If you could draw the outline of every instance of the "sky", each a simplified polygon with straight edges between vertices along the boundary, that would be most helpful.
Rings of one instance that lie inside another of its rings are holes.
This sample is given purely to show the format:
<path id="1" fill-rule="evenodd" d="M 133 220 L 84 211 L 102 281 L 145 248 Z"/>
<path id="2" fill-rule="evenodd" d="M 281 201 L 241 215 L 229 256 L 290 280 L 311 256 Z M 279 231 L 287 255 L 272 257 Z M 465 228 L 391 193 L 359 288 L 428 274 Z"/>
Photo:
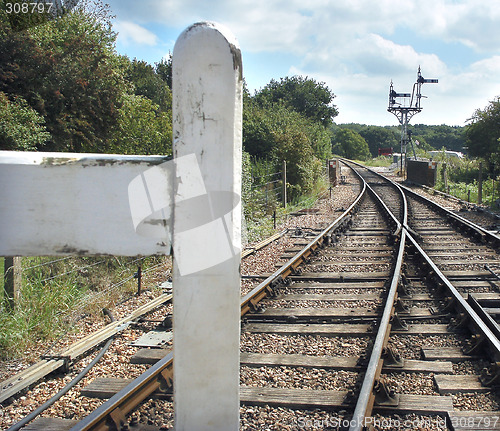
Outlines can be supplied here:
<path id="1" fill-rule="evenodd" d="M 397 93 L 411 93 L 420 65 L 423 78 L 439 79 L 439 83 L 422 85 L 422 111 L 411 120 L 410 124 L 446 124 L 452 126 L 464 126 L 476 109 L 484 109 L 500 92 L 500 0 L 202 0 L 106 0 L 114 16 L 113 28 L 118 34 L 116 47 L 119 53 L 153 64 L 172 53 L 177 37 L 191 24 L 202 21 L 212 21 L 225 25 L 237 38 L 242 53 L 244 77 L 251 94 L 261 89 L 273 79 L 278 81 L 287 76 L 301 75 L 325 84 L 336 96 L 333 102 L 340 114 L 334 119 L 336 123 L 357 123 L 375 125 L 398 125 L 396 117 L 387 111 L 389 87 L 391 80 Z"/>

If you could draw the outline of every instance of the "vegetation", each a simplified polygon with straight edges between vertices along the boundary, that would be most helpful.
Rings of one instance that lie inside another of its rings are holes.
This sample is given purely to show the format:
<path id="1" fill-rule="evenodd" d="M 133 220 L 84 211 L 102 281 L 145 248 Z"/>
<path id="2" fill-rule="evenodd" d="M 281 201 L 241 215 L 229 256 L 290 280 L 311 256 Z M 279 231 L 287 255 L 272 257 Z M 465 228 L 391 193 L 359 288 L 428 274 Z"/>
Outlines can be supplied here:
<path id="1" fill-rule="evenodd" d="M 445 125 L 429 125 L 417 124 L 408 126 L 411 134 L 411 140 L 420 142 L 417 147 L 426 150 L 439 150 L 443 148 L 453 151 L 464 151 L 465 141 L 464 127 L 453 127 Z M 339 128 L 346 128 L 358 133 L 365 139 L 368 144 L 372 157 L 378 157 L 378 148 L 393 148 L 394 152 L 399 152 L 399 148 L 401 136 L 401 130 L 399 126 L 373 126 L 354 123 L 349 124 L 334 125 L 334 131 Z"/>
<path id="2" fill-rule="evenodd" d="M 498 176 L 498 169 L 500 166 L 500 96 L 498 96 L 483 110 L 477 108 L 466 129 L 466 135 L 469 154 L 473 156 L 483 158 L 487 164 L 490 174 L 494 175 L 495 172 Z"/>
<path id="3" fill-rule="evenodd" d="M 335 134 L 333 140 L 333 152 L 343 157 L 351 159 L 367 160 L 370 156 L 370 151 L 367 143 L 363 137 L 358 133 L 352 130 L 344 128 L 340 128 Z"/>
<path id="4" fill-rule="evenodd" d="M 0 103 L 9 107 L 10 111 L 24 109 L 24 116 L 30 115 L 31 135 L 19 128 L 19 116 L 3 116 L 2 132 L 10 138 L 0 141 L 0 149 L 33 149 L 47 151 L 91 152 L 100 153 L 120 149 L 125 140 L 117 135 L 123 132 L 133 140 L 138 136 L 146 137 L 150 140 L 141 146 L 136 140 L 119 152 L 145 154 L 153 152 L 168 154 L 171 150 L 171 127 L 162 128 L 170 123 L 171 93 L 168 83 L 168 60 L 163 61 L 158 69 L 136 60 L 132 61 L 117 54 L 115 48 L 116 33 L 112 31 L 110 10 L 97 1 L 92 4 L 84 1 L 73 11 L 55 20 L 46 20 L 35 26 L 21 26 L 24 30 L 14 29 L 2 7 L 0 14 Z M 144 133 L 144 124 L 150 124 L 153 129 L 153 138 Z M 20 135 L 31 137 L 29 145 L 21 142 Z"/>
<path id="5" fill-rule="evenodd" d="M 19 288 L 19 298 L 13 311 L 8 311 L 4 302 L 0 300 L 0 359 L 22 356 L 29 347 L 41 340 L 50 340 L 66 334 L 79 319 L 89 314 L 99 314 L 104 307 L 112 307 L 128 296 L 132 296 L 137 290 L 137 281 L 133 278 L 138 265 L 142 265 L 143 273 L 147 277 L 150 269 L 162 264 L 164 258 L 152 257 L 144 259 L 97 257 L 54 258 L 42 257 L 22 258 L 22 283 Z"/>
<path id="6" fill-rule="evenodd" d="M 311 193 L 321 178 L 323 162 L 331 155 L 331 133 L 329 129 L 337 112 L 336 107 L 331 103 L 335 96 L 323 83 L 318 83 L 313 79 L 298 77 L 286 77 L 279 82 L 274 81 L 252 96 L 246 90 L 244 96 L 243 127 L 243 148 L 255 160 L 266 160 L 272 163 L 274 172 L 280 170 L 283 161 L 287 161 L 287 175 L 288 191 L 291 199 L 296 199 L 303 194 Z"/>
<path id="7" fill-rule="evenodd" d="M 52 151 L 136 154 L 172 154 L 172 58 L 161 59 L 156 65 L 118 55 L 115 48 L 116 37 L 109 8 L 98 0 L 81 0 L 75 9 L 59 14 L 57 19 L 46 14 L 8 16 L 5 12 L 5 0 L 0 0 L 0 150 Z M 360 124 L 337 125 L 333 122 L 339 111 L 333 103 L 335 95 L 325 84 L 308 77 L 292 76 L 274 80 L 251 96 L 245 87 L 243 115 L 243 207 L 251 241 L 271 226 L 271 213 L 276 211 L 278 219 L 287 213 L 280 206 L 281 172 L 283 160 L 287 163 L 287 183 L 289 207 L 306 205 L 310 197 L 327 186 L 324 177 L 325 160 L 334 153 L 350 158 L 364 160 L 377 156 L 379 147 L 398 147 L 400 136 L 399 127 L 379 127 Z M 30 341 L 47 339 L 64 331 L 75 319 L 69 310 L 88 313 L 115 302 L 117 297 L 109 297 L 102 301 L 95 300 L 98 292 L 108 292 L 110 286 L 118 286 L 124 278 L 129 293 L 136 283 L 125 272 L 131 272 L 130 261 L 108 258 L 91 270 L 81 269 L 98 261 L 81 258 L 49 266 L 41 265 L 45 260 L 23 259 L 24 277 L 20 299 L 13 313 L 0 307 L 0 357 L 21 354 Z M 467 128 L 417 125 L 410 127 L 422 150 L 444 148 L 461 151 L 466 144 L 471 155 L 483 158 L 488 165 L 489 181 L 498 185 L 500 104 L 498 97 L 485 110 L 477 110 Z M 460 172 L 474 172 L 475 166 L 464 170 L 459 166 L 449 170 L 450 181 L 467 183 L 473 188 L 475 177 L 459 177 Z M 380 158 L 370 163 L 380 165 L 388 159 Z M 52 276 L 67 273 L 64 279 Z"/>

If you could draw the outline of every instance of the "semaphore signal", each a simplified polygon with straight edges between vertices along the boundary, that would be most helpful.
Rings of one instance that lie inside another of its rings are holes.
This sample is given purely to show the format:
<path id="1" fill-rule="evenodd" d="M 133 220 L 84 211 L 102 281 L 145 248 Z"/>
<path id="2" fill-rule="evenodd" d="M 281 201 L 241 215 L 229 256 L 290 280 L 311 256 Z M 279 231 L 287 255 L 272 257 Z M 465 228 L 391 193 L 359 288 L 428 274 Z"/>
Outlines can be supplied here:
<path id="1" fill-rule="evenodd" d="M 417 76 L 417 81 L 414 83 L 412 93 L 397 93 L 394 89 L 392 80 L 390 84 L 389 95 L 389 104 L 388 111 L 395 115 L 402 127 L 401 132 L 401 172 L 403 172 L 403 153 L 406 158 L 407 145 L 409 141 L 408 124 L 411 118 L 422 110 L 421 103 L 422 94 L 421 93 L 421 86 L 425 83 L 438 83 L 438 79 L 426 79 L 422 76 L 420 67 L 419 65 Z M 406 102 L 409 98 L 409 102 L 407 105 Z"/>

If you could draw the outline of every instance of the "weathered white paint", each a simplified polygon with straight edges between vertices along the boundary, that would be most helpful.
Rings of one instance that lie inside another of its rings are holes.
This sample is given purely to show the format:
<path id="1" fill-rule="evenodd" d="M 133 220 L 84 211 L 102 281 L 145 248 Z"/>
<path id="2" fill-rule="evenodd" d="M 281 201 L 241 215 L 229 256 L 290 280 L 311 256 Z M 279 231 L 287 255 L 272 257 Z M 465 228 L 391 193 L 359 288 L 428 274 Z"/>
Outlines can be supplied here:
<path id="1" fill-rule="evenodd" d="M 0 151 L 0 248 L 0 256 L 24 256 L 70 254 L 110 254 L 127 256 L 161 254 L 169 254 L 171 248 L 168 227 L 171 218 L 168 205 L 172 196 L 171 178 L 173 174 L 173 164 L 164 156 L 128 156 L 93 154 L 14 152 Z M 149 234 L 141 229 L 164 204 L 166 208 L 160 216 L 159 229 Z M 134 189 L 133 184 L 141 186 Z"/>
<path id="2" fill-rule="evenodd" d="M 173 75 L 174 159 L 195 153 L 207 193 L 204 197 L 187 202 L 180 192 L 175 195 L 173 236 L 174 252 L 174 378 L 175 430 L 237 430 L 239 426 L 239 347 L 240 325 L 240 221 L 242 76 L 241 56 L 238 44 L 230 32 L 216 24 L 202 23 L 191 26 L 182 33 L 175 46 L 173 56 Z"/>

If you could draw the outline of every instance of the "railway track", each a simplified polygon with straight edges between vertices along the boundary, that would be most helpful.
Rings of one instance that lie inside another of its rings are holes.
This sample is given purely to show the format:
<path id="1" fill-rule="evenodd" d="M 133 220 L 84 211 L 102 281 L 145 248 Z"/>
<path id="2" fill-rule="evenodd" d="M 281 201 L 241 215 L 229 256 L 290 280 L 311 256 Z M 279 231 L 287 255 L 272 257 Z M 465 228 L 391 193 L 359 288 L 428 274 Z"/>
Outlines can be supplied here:
<path id="1" fill-rule="evenodd" d="M 499 313 L 498 238 L 469 223 L 466 228 L 458 217 L 446 213 L 445 218 L 412 196 L 365 169 L 358 167 L 362 187 L 358 198 L 344 213 L 310 240 L 301 239 L 283 255 L 284 262 L 273 273 L 261 275 L 262 281 L 241 298 L 241 429 L 343 429 L 358 430 L 370 425 L 382 429 L 500 429 L 500 399 L 496 386 L 499 379 L 500 345 L 495 318 Z M 171 413 L 171 382 L 172 353 L 151 349 L 141 360 L 154 364 L 137 379 L 96 381 L 89 394 L 111 397 L 82 421 L 60 423 L 60 429 L 120 429 L 125 425 L 139 429 L 171 422 L 171 418 L 161 418 L 161 412 Z M 145 403 L 138 413 L 130 413 L 152 395 L 156 398 Z M 464 233 L 457 234 L 455 223 Z"/>

